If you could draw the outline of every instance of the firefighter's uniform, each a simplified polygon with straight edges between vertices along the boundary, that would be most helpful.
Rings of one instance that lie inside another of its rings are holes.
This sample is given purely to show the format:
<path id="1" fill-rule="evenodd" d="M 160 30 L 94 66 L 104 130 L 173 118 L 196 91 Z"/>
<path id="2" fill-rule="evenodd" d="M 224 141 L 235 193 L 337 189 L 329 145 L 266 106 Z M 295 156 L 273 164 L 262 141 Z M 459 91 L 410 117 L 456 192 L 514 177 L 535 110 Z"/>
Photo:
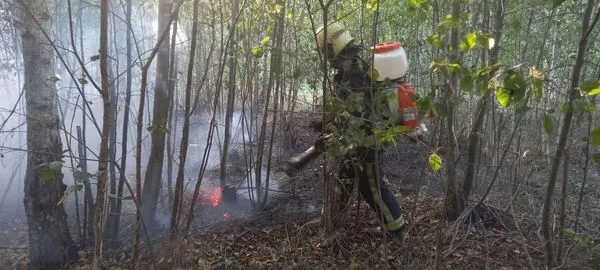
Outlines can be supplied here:
<path id="1" fill-rule="evenodd" d="M 386 229 L 393 236 L 402 240 L 405 222 L 399 205 L 393 194 L 382 179 L 382 174 L 376 161 L 376 148 L 373 141 L 371 115 L 373 104 L 372 100 L 375 95 L 371 78 L 369 78 L 369 65 L 359 56 L 362 48 L 354 44 L 351 36 L 341 23 L 333 23 L 327 26 L 327 38 L 323 36 L 323 31 L 318 31 L 317 38 L 317 49 L 321 52 L 322 43 L 326 46 L 329 63 L 337 72 L 334 77 L 334 86 L 337 97 L 344 99 L 353 94 L 359 94 L 362 98 L 361 110 L 351 113 L 357 119 L 363 119 L 361 126 L 366 138 L 363 142 L 351 152 L 345 155 L 343 164 L 338 176 L 341 180 L 347 180 L 348 185 L 347 192 L 351 191 L 351 186 L 358 180 L 358 189 L 365 200 L 383 221 Z M 344 121 L 334 121 L 340 130 L 344 130 Z"/>

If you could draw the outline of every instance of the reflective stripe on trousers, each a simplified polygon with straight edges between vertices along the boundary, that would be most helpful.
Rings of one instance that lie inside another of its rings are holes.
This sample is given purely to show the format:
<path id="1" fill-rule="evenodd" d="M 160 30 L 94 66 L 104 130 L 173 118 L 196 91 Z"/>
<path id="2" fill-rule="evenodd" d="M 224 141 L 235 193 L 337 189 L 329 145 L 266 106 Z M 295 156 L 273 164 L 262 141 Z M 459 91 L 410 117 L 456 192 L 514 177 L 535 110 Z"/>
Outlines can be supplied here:
<path id="1" fill-rule="evenodd" d="M 399 204 L 385 182 L 382 180 L 381 173 L 377 176 L 376 171 L 378 167 L 375 163 L 375 150 L 368 149 L 353 157 L 360 159 L 354 162 L 350 162 L 341 168 L 340 175 L 340 179 L 354 179 L 358 180 L 358 189 L 365 200 L 376 213 L 379 218 L 383 218 L 384 225 L 387 231 L 391 231 L 399 229 L 403 227 L 405 223 Z M 355 181 L 348 181 L 352 183 Z M 350 188 L 346 190 L 352 190 Z"/>

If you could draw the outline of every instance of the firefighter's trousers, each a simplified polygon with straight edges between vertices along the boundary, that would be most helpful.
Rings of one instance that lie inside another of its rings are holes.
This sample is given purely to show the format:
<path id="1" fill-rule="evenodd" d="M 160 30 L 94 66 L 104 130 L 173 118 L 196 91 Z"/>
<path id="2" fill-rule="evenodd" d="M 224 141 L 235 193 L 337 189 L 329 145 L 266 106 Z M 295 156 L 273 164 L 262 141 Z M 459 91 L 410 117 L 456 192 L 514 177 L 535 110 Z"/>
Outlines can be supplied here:
<path id="1" fill-rule="evenodd" d="M 391 231 L 402 229 L 405 223 L 399 204 L 391 191 L 382 179 L 382 174 L 380 170 L 375 158 L 376 150 L 371 148 L 362 148 L 355 154 L 346 157 L 338 176 L 343 181 L 347 184 L 346 191 L 351 191 L 354 183 L 358 180 L 358 189 L 363 198 L 376 213 L 378 217 L 382 220 L 386 230 Z"/>

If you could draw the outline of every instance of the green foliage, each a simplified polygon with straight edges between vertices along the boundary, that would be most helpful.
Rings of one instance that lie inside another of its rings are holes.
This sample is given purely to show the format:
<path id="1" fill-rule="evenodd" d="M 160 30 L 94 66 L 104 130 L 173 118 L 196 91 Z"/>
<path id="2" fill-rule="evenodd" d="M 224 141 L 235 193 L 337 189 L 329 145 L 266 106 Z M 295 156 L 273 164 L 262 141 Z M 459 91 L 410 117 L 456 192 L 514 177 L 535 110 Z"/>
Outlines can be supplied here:
<path id="1" fill-rule="evenodd" d="M 399 135 L 407 133 L 410 129 L 409 127 L 405 126 L 397 125 L 393 125 L 393 126 L 385 128 L 386 127 L 380 128 L 375 128 L 374 131 L 375 138 L 379 144 L 391 144 L 395 143 Z"/>
<path id="2" fill-rule="evenodd" d="M 592 159 L 596 164 L 600 165 L 600 152 L 598 153 L 596 153 L 592 155 Z"/>
<path id="3" fill-rule="evenodd" d="M 543 120 L 543 125 L 544 129 L 547 134 L 552 134 L 552 133 L 554 129 L 554 123 L 550 115 L 546 114 L 545 113 Z"/>
<path id="4" fill-rule="evenodd" d="M 435 48 L 439 48 L 443 46 L 443 43 L 441 39 L 440 38 L 439 34 L 433 34 L 427 38 L 427 41 Z"/>
<path id="5" fill-rule="evenodd" d="M 551 0 L 552 4 L 552 9 L 556 9 L 557 8 L 565 2 L 567 0 Z"/>
<path id="6" fill-rule="evenodd" d="M 435 93 L 434 91 L 430 91 L 427 95 L 424 95 L 418 98 L 415 103 L 419 111 L 425 112 L 428 111 L 434 107 L 433 102 L 434 97 Z"/>
<path id="7" fill-rule="evenodd" d="M 581 86 L 580 85 L 581 90 L 587 94 L 589 96 L 597 95 L 600 94 L 600 81 L 594 80 L 589 80 L 584 82 L 583 82 Z"/>
<path id="8" fill-rule="evenodd" d="M 600 145 L 600 126 L 596 127 L 595 127 L 591 133 L 590 143 L 597 146 Z"/>
<path id="9" fill-rule="evenodd" d="M 460 88 L 464 91 L 468 92 L 472 90 L 474 86 L 474 79 L 473 75 L 471 71 L 467 69 L 463 69 L 461 73 L 460 84 Z"/>
<path id="10" fill-rule="evenodd" d="M 495 39 L 490 36 L 489 34 L 483 33 L 478 33 L 477 36 L 477 43 L 481 45 L 483 47 L 489 49 L 493 48 L 495 44 Z"/>
<path id="11" fill-rule="evenodd" d="M 43 181 L 53 181 L 55 178 L 57 171 L 54 169 L 48 166 L 44 166 L 43 168 L 42 166 L 42 172 L 41 170 L 40 176 Z"/>
<path id="12" fill-rule="evenodd" d="M 443 163 L 441 158 L 437 153 L 433 153 L 429 155 L 428 161 L 431 168 L 435 171 L 439 171 L 442 167 Z"/>
<path id="13" fill-rule="evenodd" d="M 75 170 L 73 171 L 75 183 L 78 184 L 84 183 L 88 182 L 90 178 L 95 177 L 95 175 L 85 172 L 77 170 Z"/>
<path id="14" fill-rule="evenodd" d="M 458 18 L 456 18 L 450 14 L 447 14 L 442 20 L 438 26 L 438 30 L 439 32 L 443 32 L 453 27 L 456 27 L 460 25 L 460 19 Z"/>
<path id="15" fill-rule="evenodd" d="M 465 52 L 473 48 L 474 48 L 477 43 L 477 34 L 473 32 L 466 34 L 461 40 L 459 47 L 462 52 Z"/>
<path id="16" fill-rule="evenodd" d="M 570 228 L 563 229 L 563 233 L 567 238 L 571 239 L 579 244 L 588 248 L 597 248 L 599 239 L 595 235 L 591 234 L 589 234 L 577 233 Z"/>
<path id="17" fill-rule="evenodd" d="M 167 128 L 166 121 L 152 121 L 152 122 L 146 129 L 152 133 L 157 132 L 165 133 L 166 134 L 170 133 L 170 130 Z"/>
<path id="18" fill-rule="evenodd" d="M 378 7 L 378 0 L 363 0 L 363 4 L 364 3 L 366 8 L 371 11 L 373 12 L 377 11 Z"/>
<path id="19" fill-rule="evenodd" d="M 428 20 L 427 19 L 429 15 L 428 12 L 431 6 L 428 0 L 408 0 L 407 3 L 407 10 L 412 13 L 416 14 L 418 19 L 422 21 Z"/>
<path id="20" fill-rule="evenodd" d="M 86 76 L 82 76 L 82 77 L 78 79 L 79 83 L 82 85 L 86 85 L 88 82 L 85 77 Z"/>
<path id="21" fill-rule="evenodd" d="M 560 112 L 562 113 L 566 113 L 571 111 L 573 106 L 572 105 L 571 103 L 565 103 L 560 106 Z"/>
<path id="22" fill-rule="evenodd" d="M 252 55 L 257 58 L 259 58 L 263 56 L 264 54 L 264 47 L 262 45 L 258 45 L 251 48 Z"/>
<path id="23" fill-rule="evenodd" d="M 430 66 L 430 70 L 433 72 L 440 72 L 447 75 L 451 73 L 452 72 L 458 72 L 462 70 L 462 66 L 460 64 L 456 63 L 449 63 L 444 59 L 440 59 L 433 61 Z"/>
<path id="24" fill-rule="evenodd" d="M 409 11 L 413 11 L 421 9 L 429 9 L 430 5 L 428 1 L 426 0 L 408 0 L 407 3 L 407 8 Z"/>
<path id="25" fill-rule="evenodd" d="M 55 161 L 53 162 L 45 163 L 40 165 L 39 168 L 41 169 L 40 173 L 40 177 L 42 181 L 52 181 L 56 179 L 57 174 L 59 174 L 61 170 L 62 166 L 62 161 Z"/>
<path id="26" fill-rule="evenodd" d="M 507 107 L 511 105 L 515 104 L 519 102 L 524 98 L 526 91 L 527 86 L 523 77 L 520 73 L 519 73 L 510 70 L 506 72 L 508 75 L 504 78 L 502 86 L 497 90 L 496 95 L 499 102 L 503 107 Z"/>

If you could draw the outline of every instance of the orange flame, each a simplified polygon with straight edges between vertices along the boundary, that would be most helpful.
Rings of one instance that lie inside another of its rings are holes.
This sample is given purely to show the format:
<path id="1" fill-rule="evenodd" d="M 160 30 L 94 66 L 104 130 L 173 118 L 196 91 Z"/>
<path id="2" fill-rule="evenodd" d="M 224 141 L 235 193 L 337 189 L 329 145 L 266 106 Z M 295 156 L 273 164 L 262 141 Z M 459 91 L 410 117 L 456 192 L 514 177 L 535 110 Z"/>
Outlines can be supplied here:
<path id="1" fill-rule="evenodd" d="M 221 202 L 221 198 L 222 192 L 220 187 L 218 187 L 208 191 L 207 197 L 213 207 L 216 207 Z"/>

